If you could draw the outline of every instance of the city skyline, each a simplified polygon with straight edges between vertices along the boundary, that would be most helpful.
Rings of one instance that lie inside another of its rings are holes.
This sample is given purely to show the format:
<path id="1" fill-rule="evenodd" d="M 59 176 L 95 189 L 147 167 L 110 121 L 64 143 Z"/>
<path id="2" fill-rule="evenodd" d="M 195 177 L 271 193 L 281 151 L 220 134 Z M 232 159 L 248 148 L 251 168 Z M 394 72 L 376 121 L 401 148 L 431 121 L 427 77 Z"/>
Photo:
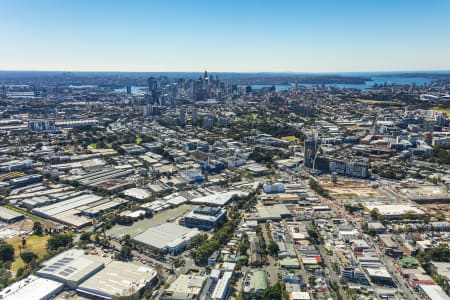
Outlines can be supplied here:
<path id="1" fill-rule="evenodd" d="M 197 1 L 193 3 L 178 1 L 135 1 L 124 3 L 77 1 L 25 1 L 4 1 L 0 3 L 0 26 L 4 29 L 3 44 L 0 50 L 0 70 L 100 71 L 149 72 L 189 72 L 205 69 L 221 72 L 282 72 L 317 73 L 397 71 L 425 71 L 450 70 L 450 40 L 444 37 L 450 36 L 449 2 L 440 0 L 424 2 L 418 1 L 379 1 L 363 2 L 357 1 L 308 3 L 289 1 L 282 4 L 266 1 L 247 1 L 241 4 L 237 1 L 215 2 Z"/>

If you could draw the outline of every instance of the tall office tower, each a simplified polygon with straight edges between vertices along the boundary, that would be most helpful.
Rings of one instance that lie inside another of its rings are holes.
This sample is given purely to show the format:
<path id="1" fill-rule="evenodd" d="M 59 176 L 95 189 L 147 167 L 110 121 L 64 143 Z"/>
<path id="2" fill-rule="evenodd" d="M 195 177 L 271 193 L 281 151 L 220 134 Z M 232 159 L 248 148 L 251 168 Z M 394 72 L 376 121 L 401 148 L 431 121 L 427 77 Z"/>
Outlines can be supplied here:
<path id="1" fill-rule="evenodd" d="M 214 125 L 215 119 L 213 115 L 208 115 L 210 116 L 205 116 L 205 118 L 203 120 L 203 128 L 206 129 L 211 129 Z"/>
<path id="2" fill-rule="evenodd" d="M 157 80 L 153 77 L 149 77 L 151 78 L 148 78 L 148 86 L 149 92 L 151 95 L 153 105 L 154 104 L 158 104 L 159 93 L 158 90 L 158 84 Z"/>
<path id="3" fill-rule="evenodd" d="M 31 132 L 54 132 L 56 129 L 54 120 L 41 119 L 39 120 L 30 120 L 28 123 L 28 131 Z"/>
<path id="4" fill-rule="evenodd" d="M 143 114 L 145 118 L 146 117 L 153 115 L 153 105 L 147 104 L 149 105 L 145 105 L 144 108 Z"/>
<path id="5" fill-rule="evenodd" d="M 304 143 L 304 166 L 309 168 L 313 168 L 314 163 L 314 159 L 316 155 L 317 147 L 317 140 L 314 138 L 308 138 Z"/>
<path id="6" fill-rule="evenodd" d="M 149 91 L 152 91 L 157 89 L 157 81 L 154 77 L 150 77 L 149 79 L 148 77 L 148 85 Z"/>
<path id="7" fill-rule="evenodd" d="M 181 107 L 179 113 L 180 126 L 184 127 L 185 126 L 186 116 L 186 109 L 185 107 Z"/>
<path id="8" fill-rule="evenodd" d="M 126 92 L 129 96 L 131 93 L 131 85 L 127 85 L 126 88 Z"/>
<path id="9" fill-rule="evenodd" d="M 233 96 L 236 96 L 238 93 L 238 86 L 237 84 L 233 84 L 231 87 L 231 92 Z"/>
<path id="10" fill-rule="evenodd" d="M 201 101 L 206 99 L 205 91 L 203 82 L 201 79 L 194 82 L 193 90 L 194 98 L 197 101 Z"/>
<path id="11" fill-rule="evenodd" d="M 150 104 L 148 104 L 144 106 L 144 117 L 154 116 L 156 115 L 160 115 L 161 111 L 161 107 L 159 106 L 154 105 Z"/>
<path id="12" fill-rule="evenodd" d="M 198 119 L 197 115 L 197 111 L 196 107 L 193 107 L 192 112 L 192 125 L 197 125 Z"/>

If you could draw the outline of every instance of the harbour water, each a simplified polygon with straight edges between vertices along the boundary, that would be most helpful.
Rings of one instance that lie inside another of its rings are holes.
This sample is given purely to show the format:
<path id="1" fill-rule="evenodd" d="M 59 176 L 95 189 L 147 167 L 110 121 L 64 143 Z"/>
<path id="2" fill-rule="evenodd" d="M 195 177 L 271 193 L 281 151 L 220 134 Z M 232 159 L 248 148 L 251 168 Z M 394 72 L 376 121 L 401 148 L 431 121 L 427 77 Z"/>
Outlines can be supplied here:
<path id="1" fill-rule="evenodd" d="M 433 82 L 433 79 L 429 78 L 421 77 L 416 77 L 376 76 L 363 76 L 366 77 L 370 77 L 371 80 L 366 81 L 365 83 L 359 84 L 325 84 L 326 87 L 345 88 L 351 88 L 355 89 L 364 90 L 374 87 L 374 85 L 390 85 L 394 84 L 399 85 L 410 85 L 414 84 L 418 86 L 427 85 Z M 289 84 L 283 84 L 269 85 L 259 84 L 249 85 L 254 89 L 269 88 L 273 86 L 275 87 L 276 91 L 280 91 L 289 90 L 295 86 L 294 82 Z M 312 87 L 316 87 L 321 85 L 319 84 L 303 83 L 302 84 L 300 80 L 299 86 Z"/>

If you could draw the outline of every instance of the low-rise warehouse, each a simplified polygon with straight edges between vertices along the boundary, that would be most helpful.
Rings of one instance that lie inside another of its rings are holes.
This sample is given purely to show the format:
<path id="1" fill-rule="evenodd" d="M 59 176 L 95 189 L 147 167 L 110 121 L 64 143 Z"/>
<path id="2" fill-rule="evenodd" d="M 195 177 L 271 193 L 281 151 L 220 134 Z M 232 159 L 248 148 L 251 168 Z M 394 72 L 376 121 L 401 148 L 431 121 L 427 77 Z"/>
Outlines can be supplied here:
<path id="1" fill-rule="evenodd" d="M 27 299 L 44 300 L 53 299 L 53 297 L 63 290 L 64 284 L 50 279 L 41 278 L 31 275 L 26 278 L 11 285 L 0 292 L 0 299 L 5 300 L 23 300 Z"/>
<path id="2" fill-rule="evenodd" d="M 154 248 L 160 251 L 168 252 L 171 254 L 177 254 L 184 250 L 185 246 L 196 236 L 200 234 L 200 231 L 197 229 L 191 229 L 172 223 L 167 223 L 167 222 L 151 228 L 134 237 L 133 239 L 138 242 L 144 245 L 149 247 Z"/>
<path id="3" fill-rule="evenodd" d="M 24 215 L 20 213 L 14 211 L 2 206 L 0 206 L 0 221 L 6 222 L 9 223 L 13 223 L 20 220 L 24 218 Z"/>
<path id="4" fill-rule="evenodd" d="M 105 299 L 136 298 L 140 295 L 143 289 L 150 286 L 157 279 L 157 273 L 154 269 L 147 267 L 130 263 L 115 261 L 109 263 L 101 270 L 85 281 L 78 287 L 77 292 L 87 296 Z"/>
<path id="5" fill-rule="evenodd" d="M 189 201 L 196 204 L 205 204 L 215 206 L 224 206 L 228 204 L 232 199 L 235 195 L 240 197 L 249 195 L 247 193 L 239 191 L 231 191 L 229 192 L 217 193 L 201 197 L 193 198 L 193 199 Z"/>
<path id="6" fill-rule="evenodd" d="M 61 282 L 74 289 L 81 283 L 104 267 L 104 259 L 103 261 L 98 257 L 84 255 L 84 250 L 77 250 L 73 249 L 64 252 L 41 264 L 44 267 L 37 271 L 36 274 L 42 277 L 54 280 Z"/>
<path id="7" fill-rule="evenodd" d="M 81 194 L 53 204 L 32 209 L 32 212 L 40 216 L 65 224 L 79 228 L 85 226 L 90 225 L 92 221 L 87 217 L 93 217 L 108 209 L 111 209 L 117 207 L 126 202 L 124 199 L 104 199 L 103 197 L 92 194 Z"/>
<path id="8" fill-rule="evenodd" d="M 401 216 L 409 213 L 417 215 L 423 215 L 424 213 L 423 211 L 419 209 L 414 206 L 407 204 L 383 204 L 367 203 L 365 206 L 366 210 L 370 211 L 370 212 L 376 209 L 376 211 L 377 209 L 379 214 L 383 215 L 390 219 L 401 217 Z"/>
<path id="9" fill-rule="evenodd" d="M 203 276 L 187 275 L 180 275 L 160 297 L 161 300 L 191 300 L 198 299 L 207 278 L 207 277 Z"/>
<path id="10" fill-rule="evenodd" d="M 268 206 L 263 206 L 257 207 L 258 214 L 258 218 L 256 218 L 260 221 L 266 221 L 271 220 L 275 221 L 280 220 L 286 218 L 291 218 L 292 214 L 289 210 L 286 205 L 282 204 L 274 204 L 276 205 Z"/>
<path id="11" fill-rule="evenodd" d="M 127 189 L 122 192 L 123 195 L 139 201 L 144 201 L 151 196 L 151 193 L 144 189 L 138 188 L 129 188 L 131 189 Z"/>

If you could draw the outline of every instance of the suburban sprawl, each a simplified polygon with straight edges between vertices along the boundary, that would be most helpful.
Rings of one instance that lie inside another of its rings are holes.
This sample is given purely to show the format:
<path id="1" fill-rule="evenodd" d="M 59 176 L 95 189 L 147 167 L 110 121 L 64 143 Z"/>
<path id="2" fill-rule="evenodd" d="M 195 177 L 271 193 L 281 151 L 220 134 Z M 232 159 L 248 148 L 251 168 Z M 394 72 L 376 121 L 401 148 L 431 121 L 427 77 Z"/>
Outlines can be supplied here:
<path id="1" fill-rule="evenodd" d="M 205 73 L 116 73 L 24 72 L 20 76 L 14 72 L 0 72 L 0 300 L 49 299 L 105 299 L 218 300 L 401 299 L 450 300 L 450 74 L 386 74 L 383 80 L 346 75 L 246 74 Z M 409 79 L 396 84 L 395 76 Z M 372 81 L 376 82 L 363 88 L 354 87 Z"/>

